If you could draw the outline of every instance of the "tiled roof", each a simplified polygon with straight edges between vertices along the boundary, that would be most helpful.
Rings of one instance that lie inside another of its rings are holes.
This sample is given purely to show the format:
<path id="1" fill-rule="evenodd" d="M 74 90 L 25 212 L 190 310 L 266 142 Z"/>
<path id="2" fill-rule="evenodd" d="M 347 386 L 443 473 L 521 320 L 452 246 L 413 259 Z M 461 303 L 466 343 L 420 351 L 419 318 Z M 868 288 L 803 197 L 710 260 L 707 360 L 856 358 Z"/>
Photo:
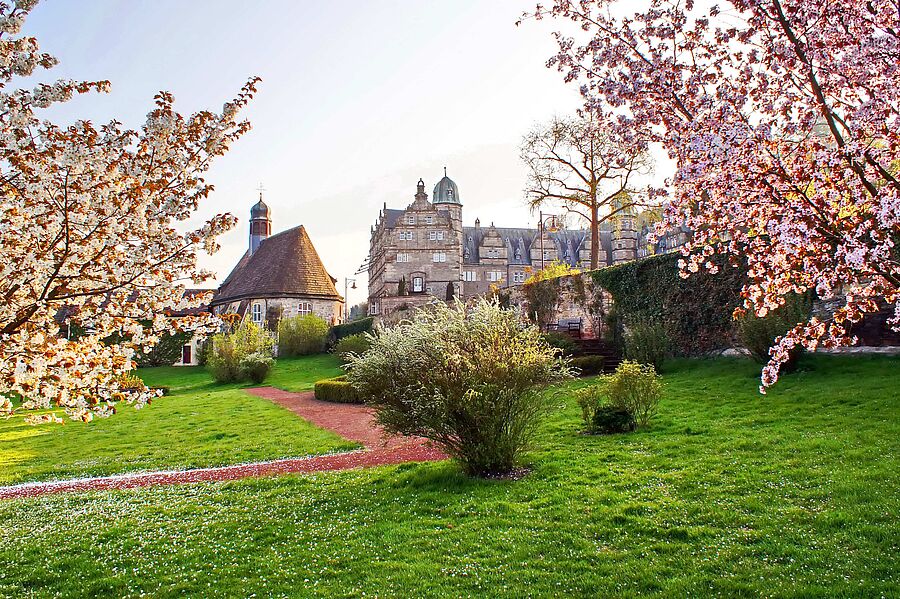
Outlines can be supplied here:
<path id="1" fill-rule="evenodd" d="M 334 285 L 334 280 L 327 272 L 304 227 L 301 225 L 265 239 L 253 254 L 246 253 L 221 285 L 212 302 L 213 306 L 250 298 L 301 297 L 315 297 L 342 300 Z"/>

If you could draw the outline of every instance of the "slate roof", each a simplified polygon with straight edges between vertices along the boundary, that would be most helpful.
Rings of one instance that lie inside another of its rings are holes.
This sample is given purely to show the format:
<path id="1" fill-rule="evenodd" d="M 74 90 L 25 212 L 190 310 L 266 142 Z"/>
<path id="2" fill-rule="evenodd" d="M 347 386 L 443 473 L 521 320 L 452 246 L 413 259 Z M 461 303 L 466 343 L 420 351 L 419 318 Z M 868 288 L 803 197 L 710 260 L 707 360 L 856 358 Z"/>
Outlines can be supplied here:
<path id="1" fill-rule="evenodd" d="M 219 305 L 252 298 L 307 297 L 342 300 L 335 287 L 335 280 L 327 272 L 304 227 L 301 225 L 264 239 L 256 251 L 252 255 L 247 251 L 219 288 L 210 306 Z"/>
<path id="2" fill-rule="evenodd" d="M 531 265 L 531 248 L 534 243 L 539 243 L 537 228 L 514 228 L 492 227 L 506 243 L 508 263 L 512 265 Z M 547 234 L 553 241 L 560 260 L 566 262 L 571 266 L 577 266 L 579 251 L 589 238 L 590 232 L 585 230 L 561 230 Z M 463 264 L 480 264 L 478 251 L 483 238 L 492 228 L 488 227 L 463 227 Z M 612 227 L 602 227 L 600 233 L 600 241 L 610 264 L 612 255 Z M 565 257 L 568 250 L 568 258 Z"/>

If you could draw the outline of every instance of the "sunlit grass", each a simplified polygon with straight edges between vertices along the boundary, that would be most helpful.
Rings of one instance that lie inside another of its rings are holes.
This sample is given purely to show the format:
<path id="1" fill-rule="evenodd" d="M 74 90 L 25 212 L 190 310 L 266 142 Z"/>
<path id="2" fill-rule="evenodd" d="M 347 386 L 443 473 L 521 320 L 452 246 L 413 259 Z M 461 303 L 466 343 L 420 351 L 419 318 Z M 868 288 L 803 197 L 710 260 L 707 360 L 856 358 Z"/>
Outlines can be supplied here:
<path id="1" fill-rule="evenodd" d="M 195 367 L 161 367 L 137 371 L 149 385 L 170 387 L 171 395 L 154 400 L 152 404 L 138 411 L 125 405 L 114 416 L 85 423 L 67 421 L 61 425 L 32 426 L 24 423 L 21 416 L 0 421 L 0 484 L 80 476 L 112 474 L 142 470 L 202 467 L 302 456 L 352 448 L 356 445 L 306 422 L 289 411 L 266 400 L 248 394 L 235 385 L 215 384 L 204 369 Z M 338 361 L 330 355 L 279 361 L 273 372 L 272 381 L 287 388 L 301 389 L 338 370 Z"/>
<path id="2" fill-rule="evenodd" d="M 50 497 L 0 503 L 0 596 L 187 596 L 454 597 L 634 596 L 685 597 L 890 597 L 900 595 L 900 358 L 816 357 L 764 397 L 757 394 L 758 366 L 739 360 L 676 363 L 665 372 L 666 394 L 652 428 L 632 434 L 603 437 L 581 436 L 579 410 L 573 399 L 562 394 L 527 459 L 533 471 L 521 481 L 468 480 L 452 463 L 413 464 L 357 471 Z"/>

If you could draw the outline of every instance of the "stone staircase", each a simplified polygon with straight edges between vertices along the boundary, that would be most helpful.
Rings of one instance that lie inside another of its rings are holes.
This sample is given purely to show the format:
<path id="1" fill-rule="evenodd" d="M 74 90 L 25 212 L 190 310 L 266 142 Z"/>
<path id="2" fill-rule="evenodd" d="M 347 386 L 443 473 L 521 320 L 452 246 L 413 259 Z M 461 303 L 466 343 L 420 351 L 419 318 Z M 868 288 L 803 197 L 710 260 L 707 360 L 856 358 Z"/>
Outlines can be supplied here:
<path id="1" fill-rule="evenodd" d="M 578 348 L 576 355 L 581 356 L 602 356 L 604 359 L 604 372 L 613 372 L 622 360 L 621 352 L 601 339 L 580 339 L 576 338 L 572 340 L 577 344 Z"/>

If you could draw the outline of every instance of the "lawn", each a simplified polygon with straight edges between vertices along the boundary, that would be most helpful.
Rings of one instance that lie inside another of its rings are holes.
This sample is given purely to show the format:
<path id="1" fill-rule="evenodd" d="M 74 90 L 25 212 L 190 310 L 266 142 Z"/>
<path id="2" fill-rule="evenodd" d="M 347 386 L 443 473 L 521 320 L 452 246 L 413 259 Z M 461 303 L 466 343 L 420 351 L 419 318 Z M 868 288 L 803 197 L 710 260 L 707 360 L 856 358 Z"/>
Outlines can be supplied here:
<path id="1" fill-rule="evenodd" d="M 758 366 L 741 360 L 678 362 L 665 373 L 666 395 L 652 429 L 627 435 L 592 437 L 579 434 L 579 411 L 570 394 L 562 393 L 527 459 L 533 471 L 521 481 L 470 480 L 449 463 L 406 465 L 359 471 L 49 497 L 0 503 L 0 596 L 319 596 L 323 597 L 562 596 L 879 597 L 900 595 L 900 358 L 823 356 L 811 359 L 764 397 L 756 393 Z"/>
<path id="2" fill-rule="evenodd" d="M 31 426 L 24 423 L 21 416 L 0 421 L 0 484 L 159 469 L 175 469 L 212 466 L 317 454 L 353 448 L 357 445 L 306 422 L 289 411 L 266 400 L 249 395 L 237 386 L 215 384 L 203 368 L 162 367 L 138 370 L 148 384 L 168 386 L 173 392 L 139 411 L 125 406 L 112 418 L 95 420 L 87 424 L 68 422 L 62 425 Z M 338 359 L 327 355 L 279 361 L 267 383 L 297 390 L 310 388 L 317 379 L 339 372 Z"/>

